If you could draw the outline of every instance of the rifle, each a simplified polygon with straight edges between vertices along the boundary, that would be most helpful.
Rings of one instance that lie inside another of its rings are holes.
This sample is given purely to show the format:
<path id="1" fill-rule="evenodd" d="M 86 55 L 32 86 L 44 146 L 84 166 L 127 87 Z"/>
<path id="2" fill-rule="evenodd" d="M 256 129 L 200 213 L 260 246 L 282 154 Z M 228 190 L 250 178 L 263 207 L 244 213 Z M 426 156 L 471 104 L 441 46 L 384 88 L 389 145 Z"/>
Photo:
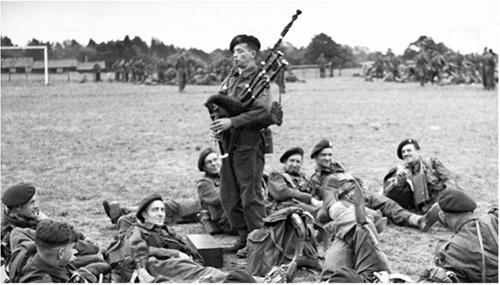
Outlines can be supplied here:
<path id="1" fill-rule="evenodd" d="M 284 37 L 291 27 L 293 23 L 302 12 L 301 10 L 296 10 L 296 13 L 292 16 L 292 20 L 285 26 L 280 35 L 280 37 L 271 50 L 265 61 L 262 61 L 260 71 L 254 76 L 237 97 L 242 98 L 241 101 L 232 97 L 228 96 L 221 91 L 217 94 L 210 96 L 204 105 L 208 108 L 212 120 L 216 119 L 215 113 L 218 106 L 225 110 L 228 116 L 236 116 L 248 110 L 248 109 L 262 92 L 269 87 L 271 81 L 276 77 L 278 73 L 289 64 L 283 57 L 283 53 L 278 50 Z M 269 119 L 268 125 L 274 124 L 281 125 L 283 114 L 281 107 L 281 95 L 278 102 L 273 102 L 272 106 L 271 115 Z M 219 147 L 221 154 L 225 155 L 220 141 L 218 141 Z"/>

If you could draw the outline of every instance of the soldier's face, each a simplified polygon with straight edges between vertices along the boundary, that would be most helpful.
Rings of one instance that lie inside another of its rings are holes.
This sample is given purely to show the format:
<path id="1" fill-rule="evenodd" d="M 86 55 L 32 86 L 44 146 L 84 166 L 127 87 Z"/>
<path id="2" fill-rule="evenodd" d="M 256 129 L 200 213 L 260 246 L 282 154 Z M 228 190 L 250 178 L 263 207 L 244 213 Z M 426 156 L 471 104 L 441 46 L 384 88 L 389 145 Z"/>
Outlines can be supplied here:
<path id="1" fill-rule="evenodd" d="M 401 151 L 403 159 L 405 163 L 410 163 L 415 161 L 418 160 L 419 156 L 419 152 L 420 151 L 416 150 L 415 145 L 411 144 L 406 144 L 408 145 L 403 146 L 402 151 Z"/>
<path id="2" fill-rule="evenodd" d="M 285 172 L 292 174 L 299 174 L 302 164 L 302 157 L 300 154 L 297 154 L 290 156 L 285 162 L 284 168 Z"/>
<path id="3" fill-rule="evenodd" d="M 213 175 L 218 174 L 219 174 L 221 163 L 219 157 L 217 153 L 211 153 L 207 155 L 204 161 L 204 168 L 206 172 Z"/>
<path id="4" fill-rule="evenodd" d="M 37 195 L 35 194 L 30 201 L 23 205 L 15 208 L 14 211 L 16 214 L 22 217 L 29 218 L 35 218 L 39 213 Z"/>
<path id="5" fill-rule="evenodd" d="M 249 46 L 245 43 L 241 43 L 241 44 L 236 45 L 233 50 L 233 59 L 235 63 L 238 68 L 245 68 L 247 67 L 255 61 L 256 51 L 248 47 Z"/>
<path id="6" fill-rule="evenodd" d="M 58 258 L 59 259 L 61 264 L 65 265 L 67 264 L 75 258 L 74 254 L 75 252 L 74 247 L 75 243 L 70 243 L 64 246 L 59 249 Z"/>
<path id="7" fill-rule="evenodd" d="M 149 204 L 150 205 L 146 208 L 148 209 L 142 213 L 145 222 L 160 226 L 164 224 L 165 216 L 165 206 L 163 202 L 159 200 L 156 200 Z"/>
<path id="8" fill-rule="evenodd" d="M 316 156 L 315 160 L 317 165 L 321 167 L 330 167 L 333 157 L 333 149 L 328 147 L 326 148 L 325 148 Z"/>

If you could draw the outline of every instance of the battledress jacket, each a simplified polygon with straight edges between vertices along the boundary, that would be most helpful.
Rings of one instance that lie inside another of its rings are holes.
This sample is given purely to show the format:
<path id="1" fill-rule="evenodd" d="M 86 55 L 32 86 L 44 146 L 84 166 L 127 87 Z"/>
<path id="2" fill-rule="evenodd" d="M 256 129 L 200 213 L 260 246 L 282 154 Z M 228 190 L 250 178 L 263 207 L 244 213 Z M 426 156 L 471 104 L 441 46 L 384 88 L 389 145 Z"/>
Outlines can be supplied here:
<path id="1" fill-rule="evenodd" d="M 485 260 L 486 283 L 498 283 L 498 209 L 492 209 L 487 214 L 477 217 L 470 215 L 465 216 L 457 224 L 455 234 L 440 248 L 435 257 L 435 265 L 455 273 L 460 282 L 474 282 L 476 283 L 483 282 L 481 273 L 482 255 L 476 225 L 476 221 L 478 222 L 483 244 Z"/>
<path id="2" fill-rule="evenodd" d="M 225 216 L 225 214 L 221 204 L 220 195 L 220 175 L 213 175 L 205 174 L 203 178 L 198 181 L 197 188 L 198 193 L 202 208 L 203 208 L 209 212 L 211 220 L 215 221 L 219 220 Z"/>
<path id="3" fill-rule="evenodd" d="M 384 179 L 384 195 L 389 196 L 389 192 L 394 193 L 398 192 L 409 191 L 410 186 L 407 181 L 416 173 L 422 170 L 424 175 L 429 195 L 429 200 L 423 205 L 429 205 L 433 203 L 439 193 L 440 192 L 448 188 L 458 188 L 456 182 L 452 177 L 451 172 L 445 167 L 441 161 L 436 158 L 433 157 L 425 159 L 421 158 L 416 163 L 411 166 L 403 166 L 403 169 L 407 170 L 405 175 L 400 176 L 396 175 L 398 167 L 391 168 L 385 176 Z M 411 205 L 403 205 L 403 207 L 412 209 L 417 206 Z"/>

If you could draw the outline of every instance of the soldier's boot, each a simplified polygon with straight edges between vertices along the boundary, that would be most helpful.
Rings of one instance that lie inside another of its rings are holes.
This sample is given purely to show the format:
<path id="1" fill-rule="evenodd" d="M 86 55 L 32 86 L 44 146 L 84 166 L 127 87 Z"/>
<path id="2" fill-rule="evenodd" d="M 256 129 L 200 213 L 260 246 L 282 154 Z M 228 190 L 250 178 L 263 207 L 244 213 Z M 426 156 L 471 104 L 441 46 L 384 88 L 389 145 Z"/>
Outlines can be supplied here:
<path id="1" fill-rule="evenodd" d="M 109 202 L 106 200 L 105 199 L 102 203 L 104 210 L 106 214 L 110 219 L 112 223 L 112 224 L 116 224 L 117 220 L 121 217 L 122 213 L 121 207 L 117 201 L 113 201 Z"/>
<path id="2" fill-rule="evenodd" d="M 418 228 L 423 232 L 427 232 L 432 226 L 435 222 L 439 220 L 439 213 L 440 209 L 439 204 L 435 203 L 431 207 L 426 213 L 425 215 L 418 219 Z"/>

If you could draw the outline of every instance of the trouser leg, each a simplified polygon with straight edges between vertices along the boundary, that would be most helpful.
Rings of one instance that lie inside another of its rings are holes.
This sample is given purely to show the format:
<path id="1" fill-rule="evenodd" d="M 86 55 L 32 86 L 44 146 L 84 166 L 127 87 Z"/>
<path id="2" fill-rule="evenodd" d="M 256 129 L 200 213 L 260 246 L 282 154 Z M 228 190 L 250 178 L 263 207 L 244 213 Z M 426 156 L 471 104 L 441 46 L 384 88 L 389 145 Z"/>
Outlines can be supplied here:
<path id="1" fill-rule="evenodd" d="M 385 271 L 390 272 L 389 265 L 386 255 L 381 250 L 375 243 L 372 238 L 371 238 L 367 228 L 357 225 L 352 236 L 352 247 L 354 250 L 354 256 L 353 260 L 354 264 L 354 268 L 358 274 L 360 274 L 366 281 L 372 282 L 374 278 L 373 272 Z M 375 237 L 377 235 L 375 231 L 374 233 Z"/>
<path id="2" fill-rule="evenodd" d="M 196 282 L 203 283 L 222 283 L 229 274 L 218 269 L 211 267 L 205 267 L 191 260 L 175 258 L 170 258 L 166 260 L 159 260 L 154 257 L 149 257 L 147 265 L 147 269 L 150 274 L 155 277 L 163 276 L 175 282 L 190 283 Z"/>
<path id="3" fill-rule="evenodd" d="M 262 175 L 264 167 L 264 147 L 262 142 L 260 141 L 256 147 L 252 149 L 234 153 L 234 172 L 238 182 L 240 191 L 240 195 L 243 209 L 243 214 L 248 233 L 263 226 L 263 220 L 266 215 L 264 200 L 262 189 Z"/>
<path id="4" fill-rule="evenodd" d="M 342 239 L 337 237 L 335 237 L 328 249 L 325 255 L 325 260 L 323 266 L 323 274 L 327 271 L 333 272 L 343 266 L 345 267 L 352 268 L 354 267 L 353 260 L 354 253 L 353 248 Z"/>
<path id="5" fill-rule="evenodd" d="M 387 217 L 392 220 L 395 224 L 407 226 L 418 226 L 413 223 L 414 218 L 416 215 L 405 209 L 399 205 L 399 204 L 385 196 L 378 194 L 374 193 L 370 193 L 365 199 L 367 207 L 373 209 L 381 211 L 383 216 Z"/>
<path id="6" fill-rule="evenodd" d="M 221 175 L 220 193 L 221 197 L 221 203 L 224 210 L 231 226 L 232 230 L 236 232 L 246 231 L 246 226 L 241 201 L 238 184 L 235 177 L 232 163 L 233 155 L 228 155 L 230 156 L 222 160 Z"/>

